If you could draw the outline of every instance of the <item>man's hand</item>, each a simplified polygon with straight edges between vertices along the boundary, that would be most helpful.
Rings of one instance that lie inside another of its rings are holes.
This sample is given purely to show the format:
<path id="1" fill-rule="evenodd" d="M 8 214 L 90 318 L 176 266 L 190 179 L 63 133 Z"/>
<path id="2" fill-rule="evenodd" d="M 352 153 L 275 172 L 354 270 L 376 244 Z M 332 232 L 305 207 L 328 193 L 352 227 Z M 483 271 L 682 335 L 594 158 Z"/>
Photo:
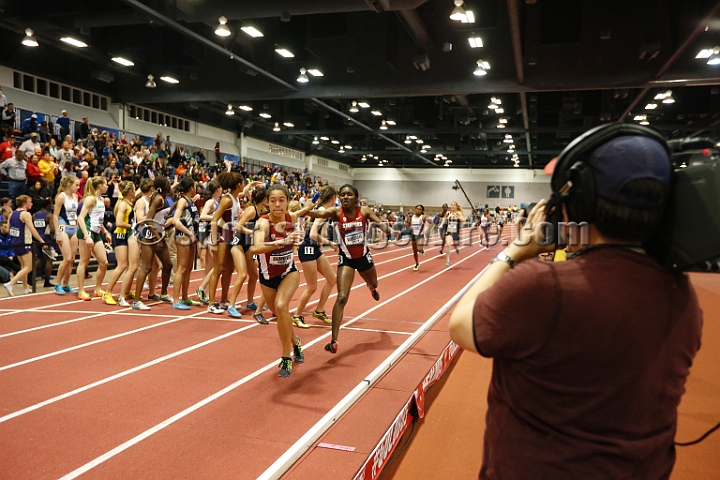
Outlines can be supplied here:
<path id="1" fill-rule="evenodd" d="M 519 227 L 518 236 L 506 250 L 505 252 L 518 263 L 522 261 L 534 258 L 543 253 L 552 252 L 555 247 L 554 243 L 549 245 L 544 244 L 545 233 L 544 229 L 547 225 L 545 215 L 545 206 L 547 202 L 543 199 L 535 206 L 528 216 L 527 221 L 520 215 L 517 220 L 517 224 Z"/>

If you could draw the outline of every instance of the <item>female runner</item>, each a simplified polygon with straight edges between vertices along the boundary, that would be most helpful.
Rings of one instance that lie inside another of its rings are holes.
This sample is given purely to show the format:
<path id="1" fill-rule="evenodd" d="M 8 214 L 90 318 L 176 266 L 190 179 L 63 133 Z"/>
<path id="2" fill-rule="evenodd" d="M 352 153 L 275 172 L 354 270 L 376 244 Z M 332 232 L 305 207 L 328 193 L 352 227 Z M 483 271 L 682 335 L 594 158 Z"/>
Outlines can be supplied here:
<path id="1" fill-rule="evenodd" d="M 80 259 L 76 272 L 78 287 L 78 299 L 87 301 L 91 300 L 91 296 L 84 291 L 85 273 L 92 254 L 98 262 L 94 296 L 102 297 L 105 292 L 101 288 L 108 265 L 107 253 L 104 247 L 103 235 L 108 244 L 111 240 L 110 235 L 104 226 L 105 205 L 102 195 L 107 191 L 107 182 L 104 177 L 98 176 L 91 179 L 87 182 L 83 199 L 83 205 L 78 220 L 79 229 L 77 235 L 79 241 Z"/>
<path id="2" fill-rule="evenodd" d="M 308 212 L 308 216 L 312 218 L 331 218 L 335 226 L 334 238 L 339 247 L 337 282 L 338 294 L 332 313 L 332 341 L 324 347 L 329 352 L 336 353 L 338 349 L 338 335 L 344 312 L 356 270 L 365 281 L 374 299 L 379 302 L 380 296 L 377 290 L 378 283 L 376 270 L 366 242 L 367 226 L 368 221 L 374 221 L 389 236 L 391 231 L 370 208 L 358 206 L 358 191 L 350 185 L 343 185 L 338 192 L 342 206 Z"/>
<path id="3" fill-rule="evenodd" d="M 139 191 L 141 195 L 137 199 L 134 206 L 134 214 L 136 226 L 146 219 L 149 208 L 150 198 L 154 191 L 154 179 L 144 178 L 140 183 Z M 145 283 L 144 281 L 143 289 L 148 288 L 148 297 L 154 296 L 155 289 L 160 265 L 157 259 L 153 257 L 150 273 Z M 141 251 L 142 249 L 137 230 L 136 229 L 135 234 L 138 241 L 138 250 L 137 254 L 138 264 L 138 269 L 142 269 Z M 135 294 L 132 290 L 127 294 L 128 299 L 135 299 Z"/>
<path id="4" fill-rule="evenodd" d="M 196 290 L 199 300 L 204 304 L 208 305 L 208 299 L 205 290 L 209 283 L 213 268 L 213 259 L 212 252 L 207 248 L 210 235 L 210 224 L 214 211 L 217 209 L 222 190 L 219 184 L 215 181 L 211 181 L 207 184 L 206 191 L 208 196 L 203 206 L 200 216 L 200 221 L 198 229 L 198 247 L 201 256 L 205 255 L 205 270 L 204 277 L 200 285 Z"/>
<path id="5" fill-rule="evenodd" d="M 314 219 L 311 228 L 306 230 L 305 237 L 298 249 L 298 255 L 302 265 L 307 286 L 300 298 L 293 320 L 294 324 L 301 328 L 311 327 L 305 323 L 302 315 L 308 302 L 317 289 L 317 273 L 320 272 L 326 280 L 326 284 L 322 289 L 316 309 L 312 312 L 312 316 L 323 321 L 327 324 L 331 323 L 324 310 L 325 304 L 337 281 L 337 278 L 327 258 L 322 252 L 321 245 L 335 245 L 322 236 L 322 229 L 328 221 L 321 219 Z M 336 188 L 326 185 L 321 191 L 318 201 L 320 211 L 334 206 L 337 196 Z"/>
<path id="6" fill-rule="evenodd" d="M 485 208 L 482 212 L 479 223 L 481 228 L 482 234 L 485 240 L 486 249 L 489 249 L 489 230 L 491 223 L 489 209 Z M 482 237 L 480 240 L 482 246 Z"/>
<path id="7" fill-rule="evenodd" d="M 119 199 L 114 208 L 115 220 L 115 228 L 112 235 L 112 242 L 117 262 L 117 265 L 110 278 L 103 300 L 108 305 L 117 305 L 113 298 L 112 293 L 115 285 L 125 271 L 119 297 L 119 305 L 123 307 L 130 307 L 124 297 L 131 288 L 134 276 L 137 270 L 139 261 L 139 246 L 134 235 L 133 203 L 135 199 L 135 184 L 130 181 L 123 181 L 118 184 L 119 194 Z"/>
<path id="8" fill-rule="evenodd" d="M 29 211 L 32 207 L 32 198 L 26 195 L 19 195 L 15 200 L 17 208 L 10 216 L 9 223 L 9 231 L 10 241 L 14 254 L 20 262 L 21 268 L 4 286 L 10 296 L 14 296 L 12 289 L 13 285 L 22 279 L 24 287 L 24 294 L 32 293 L 32 289 L 29 288 L 28 275 L 32 270 L 33 266 L 32 255 L 32 237 L 35 237 L 41 244 L 45 244 L 44 240 L 35 229 L 32 216 Z"/>
<path id="9" fill-rule="evenodd" d="M 439 252 L 442 256 L 445 245 L 445 240 L 447 229 L 447 225 L 445 221 L 448 211 L 448 205 L 443 203 L 442 207 L 442 211 L 437 215 L 438 219 L 438 232 L 441 242 L 441 246 Z"/>
<path id="10" fill-rule="evenodd" d="M 425 255 L 424 244 L 425 237 L 424 232 L 426 221 L 426 217 L 424 214 L 424 205 L 418 204 L 415 208 L 415 214 L 410 219 L 408 223 L 412 230 L 411 233 L 411 242 L 415 263 L 414 272 L 419 270 L 418 250 L 418 246 L 422 255 Z"/>
<path id="11" fill-rule="evenodd" d="M 167 291 L 172 268 L 169 250 L 164 240 L 164 229 L 173 222 L 172 218 L 167 218 L 170 209 L 166 199 L 171 193 L 171 185 L 168 179 L 162 176 L 157 176 L 153 183 L 154 192 L 150 196 L 145 207 L 145 220 L 151 219 L 155 222 L 149 222 L 144 225 L 139 233 L 145 242 L 141 241 L 141 255 L 142 267 L 138 269 L 135 297 L 132 308 L 140 310 L 147 310 L 151 309 L 140 301 L 144 282 L 153 265 L 155 256 L 159 259 L 162 265 L 162 275 L 161 294 L 158 299 L 165 302 L 174 303 Z M 160 242 L 154 243 L 159 238 Z M 150 291 L 148 297 L 150 300 Z"/>
<path id="12" fill-rule="evenodd" d="M 67 176 L 61 180 L 55 200 L 54 214 L 51 221 L 55 222 L 56 242 L 60 247 L 63 259 L 58 268 L 57 277 L 57 284 L 54 288 L 57 294 L 62 295 L 69 293 L 77 293 L 77 290 L 68 285 L 78 248 L 78 240 L 76 234 L 79 203 L 78 192 L 80 182 L 76 176 Z"/>
<path id="13" fill-rule="evenodd" d="M 252 194 L 252 204 L 248 205 L 236 225 L 231 251 L 235 267 L 238 274 L 230 296 L 230 305 L 227 311 L 230 316 L 237 318 L 243 316 L 234 306 L 245 278 L 244 271 L 248 277 L 247 294 L 247 310 L 257 310 L 257 305 L 254 301 L 254 294 L 258 278 L 257 267 L 250 250 L 252 243 L 254 229 L 259 218 L 268 211 L 267 189 L 263 188 L 256 188 Z M 263 324 L 269 323 L 261 316 L 254 319 Z"/>
<path id="14" fill-rule="evenodd" d="M 177 266 L 173 284 L 174 294 L 176 301 L 173 305 L 174 309 L 188 310 L 192 306 L 196 306 L 202 304 L 189 298 L 188 293 L 190 274 L 197 251 L 197 236 L 199 220 L 199 213 L 196 206 L 191 199 L 196 194 L 196 183 L 191 177 L 183 177 L 175 188 L 179 197 L 175 205 L 175 210 L 173 218 L 176 232 L 175 237 L 177 248 Z"/>
<path id="15" fill-rule="evenodd" d="M 302 211 L 291 213 L 287 211 L 289 196 L 287 189 L 283 185 L 274 184 L 268 189 L 269 213 L 259 218 L 250 252 L 258 256 L 261 289 L 266 302 L 277 318 L 277 327 L 281 345 L 281 360 L 279 366 L 279 377 L 287 377 L 291 374 L 293 360 L 298 363 L 304 362 L 304 356 L 299 336 L 294 335 L 292 320 L 289 310 L 289 303 L 299 285 L 299 274 L 293 260 L 293 245 L 299 241 L 302 234 L 294 229 L 294 225 Z M 310 204 L 305 208 L 310 208 L 314 205 Z"/>
<path id="16" fill-rule="evenodd" d="M 459 236 L 461 223 L 465 221 L 465 218 L 461 207 L 455 202 L 451 202 L 451 209 L 446 215 L 444 220 L 445 226 L 445 232 L 446 238 L 444 243 L 447 244 L 446 262 L 446 266 L 450 265 L 451 246 L 446 237 L 450 237 L 457 253 L 459 254 Z"/>

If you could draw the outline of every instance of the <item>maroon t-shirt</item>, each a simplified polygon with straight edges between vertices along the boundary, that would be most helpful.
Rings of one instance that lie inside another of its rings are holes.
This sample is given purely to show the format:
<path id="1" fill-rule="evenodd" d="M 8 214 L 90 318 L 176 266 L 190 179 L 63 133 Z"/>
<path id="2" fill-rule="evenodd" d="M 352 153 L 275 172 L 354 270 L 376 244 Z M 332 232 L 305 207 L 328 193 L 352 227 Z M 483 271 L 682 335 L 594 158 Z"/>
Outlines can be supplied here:
<path id="1" fill-rule="evenodd" d="M 494 359 L 488 402 L 481 479 L 657 479 L 669 477 L 675 458 L 673 442 L 676 428 L 677 408 L 692 361 L 700 345 L 702 314 L 694 291 L 686 275 L 669 273 L 648 256 L 617 246 L 590 250 L 569 261 L 557 263 L 526 261 L 507 273 L 476 299 L 474 310 L 474 331 L 477 350 L 483 355 Z"/>

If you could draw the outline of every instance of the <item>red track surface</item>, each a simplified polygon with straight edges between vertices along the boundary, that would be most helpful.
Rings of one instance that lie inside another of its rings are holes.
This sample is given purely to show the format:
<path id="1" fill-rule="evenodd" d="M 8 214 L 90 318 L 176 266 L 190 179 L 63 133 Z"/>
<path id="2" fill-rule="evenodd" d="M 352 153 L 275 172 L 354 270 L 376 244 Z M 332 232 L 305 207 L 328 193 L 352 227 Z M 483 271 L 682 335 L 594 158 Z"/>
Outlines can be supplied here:
<path id="1" fill-rule="evenodd" d="M 140 315 L 130 309 L 106 306 L 98 298 L 88 303 L 50 293 L 0 300 L 0 440 L 0 479 L 74 477 L 82 474 L 84 478 L 256 478 L 485 266 L 498 247 L 485 251 L 473 245 L 453 254 L 449 269 L 435 247 L 429 248 L 418 272 L 412 271 L 413 261 L 410 247 L 394 247 L 374 252 L 380 283 L 381 302 L 373 301 L 358 274 L 346 309 L 337 356 L 322 350 L 329 337 L 329 327 L 316 322 L 310 330 L 296 330 L 305 345 L 306 363 L 294 366 L 290 379 L 277 378 L 279 343 L 274 325 L 258 325 L 247 314 L 242 320 L 209 314 L 197 307 L 181 316 L 167 304 L 154 305 L 152 311 Z M 191 290 L 196 287 L 201 272 L 194 272 Z M 326 306 L 331 311 L 335 293 Z"/>

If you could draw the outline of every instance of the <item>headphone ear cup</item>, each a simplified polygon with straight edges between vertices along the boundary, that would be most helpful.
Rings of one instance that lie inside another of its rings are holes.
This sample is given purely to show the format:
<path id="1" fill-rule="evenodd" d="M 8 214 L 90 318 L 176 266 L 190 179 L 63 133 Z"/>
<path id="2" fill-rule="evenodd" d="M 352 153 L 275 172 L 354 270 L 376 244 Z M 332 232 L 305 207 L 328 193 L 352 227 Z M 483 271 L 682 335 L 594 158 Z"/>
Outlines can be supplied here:
<path id="1" fill-rule="evenodd" d="M 568 193 L 568 197 L 566 202 L 569 220 L 575 222 L 592 222 L 594 219 L 596 203 L 595 188 L 595 182 L 591 169 L 585 162 L 581 161 L 574 164 L 568 172 L 568 180 L 572 182 L 572 187 Z"/>

